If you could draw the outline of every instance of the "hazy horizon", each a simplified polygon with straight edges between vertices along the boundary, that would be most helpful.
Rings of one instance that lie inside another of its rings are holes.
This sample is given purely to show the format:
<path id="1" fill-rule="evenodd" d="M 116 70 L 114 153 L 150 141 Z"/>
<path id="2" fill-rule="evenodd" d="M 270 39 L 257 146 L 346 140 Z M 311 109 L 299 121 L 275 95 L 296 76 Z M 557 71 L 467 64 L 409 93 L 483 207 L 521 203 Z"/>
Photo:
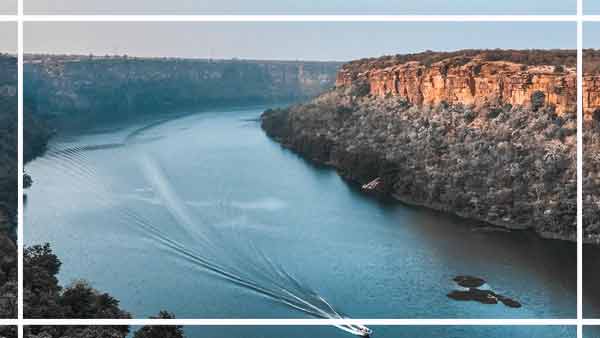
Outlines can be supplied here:
<path id="1" fill-rule="evenodd" d="M 600 22 L 585 22 L 583 29 L 583 48 L 600 48 L 600 42 L 597 37 L 600 35 Z"/>
<path id="2" fill-rule="evenodd" d="M 17 54 L 17 27 L 16 23 L 12 22 L 0 22 L 0 36 L 3 38 L 0 38 L 0 53 Z"/>
<path id="3" fill-rule="evenodd" d="M 465 15 L 480 14 L 576 14 L 576 0 L 509 0 L 492 2 L 483 0 L 457 0 L 453 1 L 439 0 L 358 0 L 353 1 L 335 0 L 305 1 L 277 0 L 257 0 L 253 1 L 233 0 L 210 1 L 174 0 L 167 2 L 163 0 L 24 0 L 24 8 L 27 14 L 50 14 L 54 13 L 67 14 L 206 14 L 256 14 L 260 15 L 281 14 L 409 14 L 417 15 L 424 14 L 461 14 Z"/>
<path id="4" fill-rule="evenodd" d="M 347 61 L 366 57 L 421 52 L 426 50 L 451 51 L 462 49 L 576 49 L 576 25 L 570 22 L 546 23 L 459 22 L 455 23 L 415 22 L 392 23 L 384 22 L 265 22 L 251 23 L 229 22 L 207 23 L 179 22 L 110 23 L 102 22 L 27 22 L 25 26 L 25 54 L 95 55 L 126 55 L 143 58 L 150 57 L 162 58 L 167 57 L 205 59 L 231 59 L 260 60 Z"/>
<path id="5" fill-rule="evenodd" d="M 596 14 L 600 14 L 600 1 L 586 0 L 583 1 L 584 14 L 592 14 L 590 15 Z"/>
<path id="6" fill-rule="evenodd" d="M 17 0 L 4 0 L 0 1 L 0 15 L 15 15 L 17 11 Z"/>

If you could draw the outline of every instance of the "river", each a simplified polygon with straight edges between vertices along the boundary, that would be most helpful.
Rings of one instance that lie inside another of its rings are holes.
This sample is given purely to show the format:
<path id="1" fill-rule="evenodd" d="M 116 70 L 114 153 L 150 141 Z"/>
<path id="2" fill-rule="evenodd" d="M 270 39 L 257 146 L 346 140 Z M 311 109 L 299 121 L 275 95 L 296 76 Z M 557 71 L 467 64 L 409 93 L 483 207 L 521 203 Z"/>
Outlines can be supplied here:
<path id="1" fill-rule="evenodd" d="M 265 106 L 198 113 L 54 137 L 46 154 L 27 164 L 26 170 L 34 179 L 25 208 L 25 245 L 49 242 L 63 263 L 58 279 L 65 285 L 76 279 L 84 279 L 120 300 L 122 308 L 141 318 L 157 314 L 162 308 L 175 313 L 178 318 L 453 318 L 571 318 L 576 316 L 576 246 L 572 243 L 544 240 L 529 232 L 480 231 L 478 223 L 446 214 L 369 197 L 340 178 L 333 169 L 314 166 L 265 136 L 257 119 Z M 463 273 L 486 278 L 489 287 L 524 304 L 521 308 L 449 300 L 447 293 L 456 288 L 452 278 Z"/>

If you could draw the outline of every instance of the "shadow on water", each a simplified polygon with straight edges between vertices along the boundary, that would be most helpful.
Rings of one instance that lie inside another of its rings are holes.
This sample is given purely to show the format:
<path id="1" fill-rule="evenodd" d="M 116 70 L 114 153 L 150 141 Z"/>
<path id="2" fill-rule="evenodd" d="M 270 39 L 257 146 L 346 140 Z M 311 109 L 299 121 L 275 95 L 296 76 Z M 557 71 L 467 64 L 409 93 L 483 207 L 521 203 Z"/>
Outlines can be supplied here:
<path id="1" fill-rule="evenodd" d="M 393 227 L 409 227 L 417 234 L 429 251 L 439 259 L 447 262 L 449 266 L 464 266 L 463 270 L 445 276 L 449 281 L 457 275 L 472 275 L 484 278 L 492 288 L 496 287 L 503 288 L 503 283 L 513 278 L 528 277 L 533 275 L 537 280 L 535 285 L 522 285 L 521 291 L 529 289 L 526 293 L 514 294 L 515 290 L 504 289 L 507 294 L 525 301 L 525 307 L 533 293 L 543 294 L 548 290 L 566 297 L 573 297 L 572 303 L 575 304 L 575 291 L 577 287 L 577 248 L 576 243 L 560 240 L 542 238 L 532 230 L 514 230 L 488 224 L 484 222 L 465 218 L 446 212 L 433 210 L 425 207 L 407 204 L 399 201 L 390 196 L 371 194 L 366 194 L 358 183 L 339 177 L 348 193 L 373 205 L 384 214 L 399 220 Z M 318 176 L 338 175 L 337 170 L 330 166 L 307 159 L 274 141 L 269 141 L 287 156 L 291 156 L 313 169 Z M 500 268 L 499 274 L 505 273 L 503 277 L 492 280 L 486 280 L 490 267 Z M 600 284 L 600 271 L 592 276 Z M 572 308 L 572 315 L 576 316 L 576 309 Z M 596 253 L 600 259 L 600 249 Z"/>
<path id="2" fill-rule="evenodd" d="M 583 297 L 584 317 L 589 318 L 600 318 L 600 248 L 595 245 L 584 245 L 583 258 Z"/>
<path id="3" fill-rule="evenodd" d="M 430 338 L 474 338 L 481 337 L 544 338 L 577 338 L 576 327 L 558 326 L 374 326 L 375 335 L 372 337 L 383 338 L 413 338 L 417 337 Z M 326 326 L 233 326 L 225 327 L 221 326 L 201 327 L 186 326 L 185 330 L 189 338 L 237 338 L 241 337 L 248 338 L 296 338 L 317 337 L 338 338 L 345 337 L 343 333 Z M 590 335 L 583 338 L 600 338 L 600 335 L 592 335 L 593 330 L 589 330 Z"/>

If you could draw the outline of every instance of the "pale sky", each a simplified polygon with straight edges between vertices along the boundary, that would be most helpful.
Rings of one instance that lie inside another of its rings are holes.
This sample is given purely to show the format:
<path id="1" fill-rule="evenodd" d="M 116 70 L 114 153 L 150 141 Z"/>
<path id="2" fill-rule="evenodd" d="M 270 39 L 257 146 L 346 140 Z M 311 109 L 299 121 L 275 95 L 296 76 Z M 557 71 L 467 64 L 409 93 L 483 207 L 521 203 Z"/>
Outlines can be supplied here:
<path id="1" fill-rule="evenodd" d="M 15 15 L 17 11 L 17 0 L 0 0 L 0 15 Z"/>
<path id="2" fill-rule="evenodd" d="M 600 22 L 586 22 L 584 25 L 583 35 L 584 41 L 584 48 L 591 48 L 600 49 L 600 38 L 599 40 L 600 32 Z"/>
<path id="3" fill-rule="evenodd" d="M 8 22 L 0 22 L 0 52 L 4 53 L 17 54 L 17 27 L 16 23 Z"/>
<path id="4" fill-rule="evenodd" d="M 27 14 L 46 13 L 79 14 L 236 14 L 575 14 L 576 6 L 576 0 L 302 0 L 220 0 L 216 1 L 202 0 L 24 0 L 25 9 Z"/>
<path id="5" fill-rule="evenodd" d="M 472 23 L 431 23 L 415 22 L 411 23 L 355 22 L 349 23 L 337 22 L 266 22 L 256 23 L 222 22 L 215 23 L 165 22 L 110 23 L 104 22 L 30 22 L 25 24 L 25 53 L 80 54 L 127 54 L 133 56 L 155 56 L 205 58 L 226 58 L 308 60 L 337 60 L 342 61 L 391 54 L 418 52 L 426 50 L 453 50 L 469 48 L 511 48 L 518 49 L 541 48 L 576 48 L 576 27 L 574 23 L 504 23 L 500 22 Z"/>
<path id="6" fill-rule="evenodd" d="M 596 14 L 594 15 L 600 14 L 600 0 L 585 0 L 583 1 L 584 7 L 584 13 L 587 14 Z"/>

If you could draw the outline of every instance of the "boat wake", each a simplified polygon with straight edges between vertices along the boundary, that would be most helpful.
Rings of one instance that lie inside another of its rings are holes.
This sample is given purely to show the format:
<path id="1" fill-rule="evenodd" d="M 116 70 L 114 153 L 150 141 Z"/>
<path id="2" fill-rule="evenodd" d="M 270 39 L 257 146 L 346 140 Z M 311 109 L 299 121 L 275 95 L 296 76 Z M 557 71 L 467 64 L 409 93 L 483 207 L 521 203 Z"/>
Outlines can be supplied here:
<path id="1" fill-rule="evenodd" d="M 198 221 L 192 218 L 186 208 L 186 203 L 178 197 L 158 163 L 146 154 L 142 154 L 139 158 L 140 167 L 155 193 L 159 196 L 163 205 L 187 234 L 194 239 L 194 243 L 203 243 L 202 256 L 197 250 L 185 246 L 170 239 L 163 233 L 154 227 L 148 229 L 156 236 L 156 240 L 173 251 L 176 255 L 237 285 L 248 289 L 312 316 L 325 319 L 345 319 L 346 317 L 322 297 L 292 276 L 279 265 L 274 262 L 251 241 L 247 242 L 253 251 L 253 255 L 233 256 L 240 259 L 231 261 L 231 247 L 216 246 L 214 239 L 222 236 L 209 225 Z M 372 331 L 363 325 L 349 324 L 335 325 L 344 331 L 361 336 L 368 336 Z M 212 252 L 212 257 L 229 257 L 229 262 L 216 263 L 218 259 L 212 260 L 205 258 Z M 258 257 L 260 261 L 252 261 L 251 257 Z M 236 267 L 244 266 L 244 271 Z M 222 252 L 225 248 L 229 253 Z"/>
<path id="2" fill-rule="evenodd" d="M 93 193 L 97 203 L 104 205 L 119 213 L 120 220 L 128 226 L 132 226 L 175 259 L 186 263 L 193 268 L 213 275 L 278 303 L 316 318 L 343 320 L 336 327 L 352 334 L 360 336 L 370 336 L 371 330 L 365 326 L 343 322 L 348 318 L 333 306 L 305 283 L 303 283 L 270 258 L 261 248 L 252 241 L 251 236 L 243 236 L 236 232 L 237 227 L 233 223 L 229 228 L 216 225 L 214 220 L 204 219 L 202 215 L 188 210 L 186 201 L 182 199 L 171 183 L 172 181 L 159 163 L 136 142 L 136 138 L 150 128 L 146 126 L 129 134 L 122 143 L 113 143 L 105 145 L 88 145 L 52 151 L 40 159 L 56 166 L 56 171 L 69 176 L 73 181 L 72 189 L 81 189 L 83 193 Z M 116 184 L 96 170 L 88 155 L 88 151 L 114 149 L 128 152 L 136 163 L 144 180 L 151 189 L 148 189 L 160 203 L 153 203 L 154 207 L 163 208 L 173 220 L 174 229 L 166 229 L 164 224 L 157 225 L 153 220 L 124 203 L 115 198 Z M 222 203 L 216 205 L 227 217 L 228 207 Z M 238 240 L 235 245 L 231 245 L 237 234 Z"/>

